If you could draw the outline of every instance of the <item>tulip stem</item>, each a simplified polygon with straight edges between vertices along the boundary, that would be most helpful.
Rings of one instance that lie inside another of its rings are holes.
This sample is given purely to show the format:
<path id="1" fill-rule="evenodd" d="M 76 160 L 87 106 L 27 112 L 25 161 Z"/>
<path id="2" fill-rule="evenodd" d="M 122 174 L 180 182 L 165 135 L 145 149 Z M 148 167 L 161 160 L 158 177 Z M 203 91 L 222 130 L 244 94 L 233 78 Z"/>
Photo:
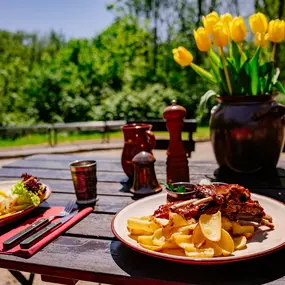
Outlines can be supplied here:
<path id="1" fill-rule="evenodd" d="M 241 55 L 243 51 L 243 46 L 241 41 L 239 44 L 240 51 Z"/>
<path id="2" fill-rule="evenodd" d="M 222 46 L 220 49 L 222 60 L 223 65 L 226 79 L 230 95 L 232 95 L 232 89 L 229 76 L 228 71 L 226 64 L 225 59 L 223 48 Z"/>
<path id="3" fill-rule="evenodd" d="M 276 43 L 273 44 L 272 55 L 272 61 L 275 61 L 276 45 Z"/>

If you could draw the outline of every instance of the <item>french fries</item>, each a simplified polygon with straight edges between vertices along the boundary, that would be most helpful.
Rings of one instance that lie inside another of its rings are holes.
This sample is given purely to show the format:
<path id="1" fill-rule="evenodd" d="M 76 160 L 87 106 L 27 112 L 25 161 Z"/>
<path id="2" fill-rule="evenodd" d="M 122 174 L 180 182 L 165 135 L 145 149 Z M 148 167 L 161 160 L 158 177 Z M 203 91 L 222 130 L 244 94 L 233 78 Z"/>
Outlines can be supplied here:
<path id="1" fill-rule="evenodd" d="M 170 213 L 169 219 L 158 219 L 151 216 L 145 216 L 140 218 L 134 217 L 129 218 L 127 222 L 127 228 L 130 234 L 129 236 L 138 242 L 139 245 L 149 250 L 164 252 L 184 252 L 184 256 L 192 258 L 209 258 L 225 256 L 230 256 L 237 250 L 245 249 L 248 238 L 252 236 L 255 230 L 253 226 L 245 226 L 241 225 L 237 222 L 231 222 L 227 217 L 222 217 L 220 211 L 211 215 L 201 215 L 198 221 L 192 219 L 187 221 L 184 217 L 176 213 Z"/>

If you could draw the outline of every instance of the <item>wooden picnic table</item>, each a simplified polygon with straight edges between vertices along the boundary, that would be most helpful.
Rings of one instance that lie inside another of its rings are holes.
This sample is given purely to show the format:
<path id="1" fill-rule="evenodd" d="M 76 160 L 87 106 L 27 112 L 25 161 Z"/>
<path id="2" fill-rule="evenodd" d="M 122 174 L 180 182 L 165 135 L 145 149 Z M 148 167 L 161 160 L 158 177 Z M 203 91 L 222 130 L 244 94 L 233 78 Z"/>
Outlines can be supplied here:
<path id="1" fill-rule="evenodd" d="M 74 190 L 68 165 L 72 161 L 76 159 L 97 159 L 98 189 L 99 199 L 92 213 L 29 259 L 5 255 L 0 255 L 0 267 L 12 270 L 37 273 L 42 275 L 72 279 L 99 282 L 110 284 L 231 284 L 285 284 L 285 250 L 280 250 L 269 255 L 246 261 L 221 265 L 185 265 L 147 256 L 128 248 L 115 238 L 111 231 L 111 221 L 117 211 L 134 202 L 133 195 L 127 191 L 126 183 L 122 182 L 126 177 L 121 167 L 120 157 L 116 160 L 98 159 L 94 157 L 63 155 L 35 155 L 4 166 L 0 171 L 0 180 L 18 179 L 22 173 L 27 172 L 37 176 L 52 187 L 53 192 L 47 203 L 52 206 L 58 205 L 63 206 L 70 200 L 75 198 Z M 217 164 L 213 161 L 189 162 L 191 182 L 199 182 L 203 177 L 218 181 L 239 183 L 250 188 L 251 191 L 272 197 L 281 201 L 285 202 L 285 162 L 280 162 L 276 171 L 266 171 L 262 173 L 247 175 L 238 175 L 226 170 L 217 169 Z M 165 182 L 166 174 L 165 161 L 156 161 L 155 165 L 157 177 L 160 182 Z"/>

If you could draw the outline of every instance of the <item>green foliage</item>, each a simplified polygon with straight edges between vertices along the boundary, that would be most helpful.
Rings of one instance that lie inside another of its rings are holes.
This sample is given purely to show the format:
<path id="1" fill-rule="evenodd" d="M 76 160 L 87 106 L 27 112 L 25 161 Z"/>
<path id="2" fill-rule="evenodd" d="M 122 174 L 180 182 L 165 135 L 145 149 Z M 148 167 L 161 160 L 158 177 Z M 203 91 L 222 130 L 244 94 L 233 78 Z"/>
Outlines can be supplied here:
<path id="1" fill-rule="evenodd" d="M 280 73 L 280 69 L 275 67 L 275 62 L 269 61 L 262 57 L 261 49 L 259 46 L 251 58 L 245 52 L 241 52 L 237 44 L 233 41 L 230 43 L 229 54 L 226 60 L 226 64 L 229 75 L 229 78 L 232 89 L 232 95 L 237 96 L 251 96 L 273 94 L 274 88 L 279 90 L 281 93 L 284 92 L 284 88 L 282 84 L 278 79 Z M 225 70 L 218 56 L 211 50 L 209 54 L 212 66 L 213 75 L 216 79 L 219 85 L 219 95 L 230 95 L 225 75 Z M 202 102 L 199 106 L 205 106 L 205 99 L 209 97 L 206 93 L 202 98 Z M 213 82 L 212 78 L 203 74 L 200 75 L 212 82 Z"/>
<path id="2" fill-rule="evenodd" d="M 159 84 L 147 86 L 143 91 L 137 91 L 127 88 L 118 93 L 114 93 L 102 101 L 102 105 L 93 112 L 95 113 L 105 115 L 105 119 L 110 120 L 131 119 L 129 120 L 142 119 L 153 119 L 162 118 L 163 111 L 169 104 L 170 106 L 172 100 L 176 100 L 177 103 L 186 107 L 188 116 L 194 116 L 195 114 L 191 108 L 194 102 L 190 98 L 179 92 L 169 88 L 166 88 Z"/>
<path id="3" fill-rule="evenodd" d="M 189 0 L 178 1 L 172 0 L 118 0 L 108 6 L 117 16 L 117 20 L 101 33 L 90 39 L 74 39 L 66 41 L 63 36 L 54 32 L 42 37 L 32 33 L 0 31 L 0 125 L 8 125 L 64 122 L 113 119 L 127 119 L 162 118 L 163 109 L 174 99 L 187 109 L 187 118 L 196 118 L 196 110 L 202 94 L 215 88 L 214 82 L 218 81 L 220 77 L 224 78 L 224 72 L 220 58 L 210 50 L 210 57 L 197 52 L 192 33 L 200 24 L 201 15 L 218 6 L 220 2 L 211 1 L 211 8 L 207 2 L 197 1 L 201 9 L 197 9 L 197 3 Z M 264 57 L 264 53 L 259 53 L 262 60 L 257 67 L 248 60 L 249 55 L 244 53 L 239 57 L 238 46 L 232 45 L 229 53 L 234 56 L 236 60 L 227 59 L 235 94 L 239 95 L 247 92 L 256 93 L 264 93 L 268 90 L 278 89 L 283 92 L 284 71 L 280 76 L 270 61 Z M 182 68 L 173 60 L 172 49 L 182 45 L 193 52 L 195 64 L 203 66 L 207 70 L 211 68 L 213 76 L 201 69 L 196 68 L 196 72 L 192 69 Z M 280 45 L 277 50 L 277 58 L 282 71 L 285 67 L 285 45 Z M 268 12 L 271 19 L 279 11 L 277 6 L 270 5 Z M 228 92 L 227 85 L 223 83 L 216 92 L 221 95 Z M 208 123 L 210 107 L 216 102 L 212 101 L 208 106 L 207 115 L 200 122 L 204 124 Z M 199 78 L 195 72 L 202 73 L 211 80 L 210 84 Z M 259 5 L 259 10 L 264 6 Z"/>

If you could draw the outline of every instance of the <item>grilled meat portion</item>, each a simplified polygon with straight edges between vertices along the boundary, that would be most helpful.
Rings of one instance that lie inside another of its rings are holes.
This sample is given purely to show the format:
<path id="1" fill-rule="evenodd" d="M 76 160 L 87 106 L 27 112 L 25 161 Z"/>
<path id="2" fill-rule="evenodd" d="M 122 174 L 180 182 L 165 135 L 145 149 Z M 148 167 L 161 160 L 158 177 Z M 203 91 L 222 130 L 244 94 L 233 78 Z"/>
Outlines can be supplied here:
<path id="1" fill-rule="evenodd" d="M 175 212 L 183 216 L 187 219 L 193 218 L 198 219 L 203 214 L 213 214 L 220 210 L 223 216 L 229 217 L 228 218 L 233 221 L 241 220 L 250 220 L 261 221 L 265 214 L 264 210 L 258 202 L 251 199 L 251 195 L 249 190 L 237 184 L 222 184 L 200 185 L 199 184 L 194 186 L 193 196 L 189 203 L 185 201 L 184 202 L 180 201 L 162 205 L 154 212 L 154 217 L 164 218 L 168 218 L 169 211 Z"/>

